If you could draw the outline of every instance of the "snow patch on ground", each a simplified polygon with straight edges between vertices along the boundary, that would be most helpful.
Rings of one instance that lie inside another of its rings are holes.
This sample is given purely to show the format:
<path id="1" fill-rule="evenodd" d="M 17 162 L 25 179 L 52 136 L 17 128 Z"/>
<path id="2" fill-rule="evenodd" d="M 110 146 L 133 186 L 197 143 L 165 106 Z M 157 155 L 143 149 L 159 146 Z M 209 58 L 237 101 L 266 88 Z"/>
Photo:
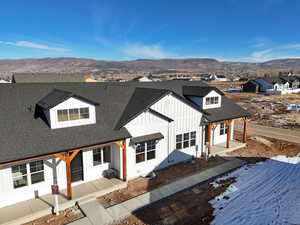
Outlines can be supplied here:
<path id="1" fill-rule="evenodd" d="M 225 179 L 231 177 L 236 177 L 236 182 L 232 185 L 221 195 L 210 201 L 215 209 L 214 213 L 215 218 L 211 224 L 220 225 L 253 225 L 258 224 L 262 225 L 266 224 L 291 225 L 300 224 L 300 156 L 293 157 L 277 156 L 262 163 L 251 165 L 247 165 L 233 172 L 226 176 L 218 179 Z M 224 196 L 230 197 L 224 199 Z"/>

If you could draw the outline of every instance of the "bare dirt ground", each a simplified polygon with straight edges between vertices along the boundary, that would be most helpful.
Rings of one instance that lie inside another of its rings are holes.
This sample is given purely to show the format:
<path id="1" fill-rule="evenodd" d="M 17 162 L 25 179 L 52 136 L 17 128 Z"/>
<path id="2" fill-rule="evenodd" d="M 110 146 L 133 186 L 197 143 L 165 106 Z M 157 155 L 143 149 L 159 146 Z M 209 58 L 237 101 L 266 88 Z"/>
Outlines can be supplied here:
<path id="1" fill-rule="evenodd" d="M 221 185 L 214 189 L 211 184 L 207 183 L 199 185 L 194 188 L 166 199 L 162 201 L 140 210 L 133 215 L 115 224 L 116 225 L 164 225 L 168 224 L 181 225 L 207 225 L 214 219 L 212 206 L 209 201 L 225 191 L 229 185 L 235 182 L 234 178 L 220 181 Z M 230 155 L 241 158 L 249 163 L 255 163 L 277 155 L 281 155 L 294 156 L 300 153 L 300 144 L 291 143 L 275 139 L 258 136 L 248 136 L 247 147 L 231 152 Z M 235 132 L 235 139 L 241 139 L 241 133 Z M 228 198 L 224 195 L 224 199 Z"/>
<path id="2" fill-rule="evenodd" d="M 293 104 L 300 104 L 300 94 L 296 94 L 276 95 L 266 96 L 261 94 L 249 93 L 240 93 L 226 93 L 227 98 L 228 97 L 249 111 L 253 114 L 252 120 L 251 122 L 261 125 L 284 128 L 300 130 L 300 112 L 298 112 L 287 110 L 288 105 Z"/>
<path id="3" fill-rule="evenodd" d="M 124 201 L 132 198 L 154 189 L 161 185 L 169 183 L 175 180 L 192 174 L 221 164 L 227 161 L 219 157 L 212 157 L 207 161 L 203 159 L 195 159 L 194 163 L 190 162 L 183 163 L 169 167 L 165 169 L 156 172 L 156 177 L 152 179 L 149 179 L 141 177 L 135 179 L 128 182 L 128 187 L 120 190 L 115 191 L 106 195 L 99 197 L 98 199 L 103 205 L 107 207 Z"/>
<path id="4" fill-rule="evenodd" d="M 75 206 L 59 212 L 61 213 L 57 216 L 52 214 L 47 215 L 33 221 L 23 224 L 24 225 L 62 225 L 67 224 L 78 219 L 83 217 L 83 216 L 82 212 L 78 209 L 79 208 Z"/>
<path id="5" fill-rule="evenodd" d="M 154 204 L 147 208 L 148 209 L 138 211 L 135 215 L 131 216 L 124 220 L 115 224 L 119 225 L 123 225 L 127 224 L 134 225 L 164 225 L 168 224 L 181 225 L 188 225 L 199 224 L 208 225 L 214 218 L 212 214 L 214 210 L 209 202 L 211 200 L 225 191 L 229 185 L 235 182 L 234 178 L 224 180 L 220 180 L 218 183 L 221 185 L 217 188 L 215 188 L 210 184 L 208 183 L 195 186 L 193 189 L 184 192 L 178 195 L 173 196 L 156 204 Z"/>

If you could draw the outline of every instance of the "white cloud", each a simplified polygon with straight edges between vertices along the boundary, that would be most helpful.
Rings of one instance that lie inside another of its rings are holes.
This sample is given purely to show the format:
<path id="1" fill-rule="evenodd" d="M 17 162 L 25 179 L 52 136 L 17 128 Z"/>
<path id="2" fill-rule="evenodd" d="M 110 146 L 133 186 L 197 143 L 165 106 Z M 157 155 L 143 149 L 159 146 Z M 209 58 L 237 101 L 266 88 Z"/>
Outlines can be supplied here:
<path id="1" fill-rule="evenodd" d="M 146 45 L 134 43 L 129 43 L 131 44 L 127 44 L 126 47 L 122 48 L 121 50 L 130 57 L 139 58 L 155 58 L 153 59 L 164 58 L 172 57 L 176 56 L 176 55 L 163 49 L 161 45 L 160 44 Z"/>
<path id="2" fill-rule="evenodd" d="M 300 50 L 300 44 L 296 43 L 297 44 L 289 44 L 281 45 L 276 47 L 270 48 L 264 50 L 258 51 L 254 51 L 249 57 L 245 57 L 245 60 L 255 62 L 262 62 L 275 59 L 284 58 L 299 58 L 300 56 L 300 51 L 299 54 L 296 52 Z M 290 52 L 293 51 L 293 53 Z"/>
<path id="3" fill-rule="evenodd" d="M 66 48 L 56 47 L 50 46 L 36 43 L 27 41 L 20 41 L 12 42 L 0 41 L 0 44 L 7 45 L 22 47 L 32 48 L 39 49 L 47 50 L 51 51 L 64 52 L 70 51 L 71 50 Z"/>

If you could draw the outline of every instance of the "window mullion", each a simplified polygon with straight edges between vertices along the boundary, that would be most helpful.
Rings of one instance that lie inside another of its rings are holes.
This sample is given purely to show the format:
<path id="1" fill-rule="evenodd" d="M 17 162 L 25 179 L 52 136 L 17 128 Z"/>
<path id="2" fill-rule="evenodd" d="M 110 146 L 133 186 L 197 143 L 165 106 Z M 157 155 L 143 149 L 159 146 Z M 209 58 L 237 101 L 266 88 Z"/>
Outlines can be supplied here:
<path id="1" fill-rule="evenodd" d="M 32 181 L 31 183 L 31 176 L 30 167 L 29 163 L 26 163 L 27 175 L 28 185 L 31 185 Z"/>
<path id="2" fill-rule="evenodd" d="M 104 149 L 105 148 L 101 147 L 101 152 L 100 150 L 101 158 L 101 164 L 105 163 L 104 162 Z"/>

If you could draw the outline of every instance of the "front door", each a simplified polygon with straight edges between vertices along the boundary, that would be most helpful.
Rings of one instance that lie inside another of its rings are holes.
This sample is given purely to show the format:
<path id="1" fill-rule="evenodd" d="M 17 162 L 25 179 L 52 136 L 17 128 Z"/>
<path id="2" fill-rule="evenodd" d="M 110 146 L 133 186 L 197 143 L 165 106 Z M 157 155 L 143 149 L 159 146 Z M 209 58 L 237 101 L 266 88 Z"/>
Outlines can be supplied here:
<path id="1" fill-rule="evenodd" d="M 208 141 L 208 125 L 205 125 L 205 143 L 209 142 Z"/>
<path id="2" fill-rule="evenodd" d="M 71 181 L 74 182 L 83 180 L 83 168 L 82 155 L 82 151 L 80 151 L 71 162 Z"/>

